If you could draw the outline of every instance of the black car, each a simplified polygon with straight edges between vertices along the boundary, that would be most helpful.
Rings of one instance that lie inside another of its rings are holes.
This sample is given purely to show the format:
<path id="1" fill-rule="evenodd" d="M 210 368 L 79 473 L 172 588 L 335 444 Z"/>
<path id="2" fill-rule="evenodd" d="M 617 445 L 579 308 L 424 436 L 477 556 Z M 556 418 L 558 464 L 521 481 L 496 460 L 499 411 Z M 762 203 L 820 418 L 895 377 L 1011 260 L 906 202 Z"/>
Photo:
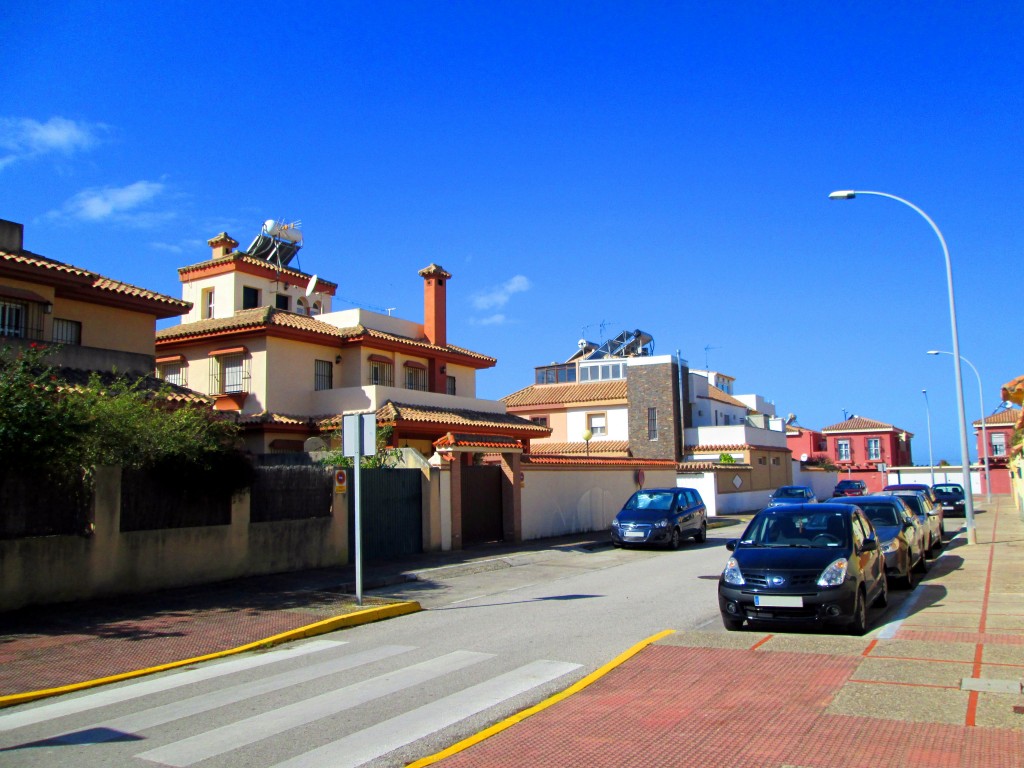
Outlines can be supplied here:
<path id="1" fill-rule="evenodd" d="M 941 506 L 945 513 L 954 516 L 965 516 L 965 494 L 963 486 L 959 484 L 948 483 L 944 484 L 937 484 L 933 486 L 933 492 L 937 502 Z"/>
<path id="2" fill-rule="evenodd" d="M 836 499 L 837 503 L 855 504 L 867 517 L 873 525 L 885 559 L 886 570 L 889 577 L 905 588 L 913 589 L 914 573 L 924 573 L 927 567 L 924 538 L 918 531 L 920 523 L 904 498 L 897 495 L 875 495 L 849 499 Z"/>
<path id="3" fill-rule="evenodd" d="M 677 549 L 683 538 L 691 537 L 698 543 L 706 541 L 707 519 L 706 507 L 698 491 L 691 488 L 676 487 L 639 490 L 630 497 L 612 522 L 610 534 L 613 544 L 618 547 L 626 545 L 658 544 Z"/>
<path id="4" fill-rule="evenodd" d="M 922 493 L 934 504 L 938 504 L 932 487 L 926 484 L 904 483 L 899 484 L 892 484 L 884 486 L 883 491 L 914 491 Z"/>
<path id="5" fill-rule="evenodd" d="M 888 597 L 885 562 L 874 527 L 861 510 L 852 504 L 826 503 L 814 505 L 791 505 L 765 508 L 752 519 L 740 539 L 729 541 L 726 546 L 733 553 L 720 577 L 718 591 L 720 611 L 726 630 L 740 630 L 744 624 L 783 623 L 795 625 L 839 625 L 858 635 L 866 631 L 868 605 L 886 605 Z"/>

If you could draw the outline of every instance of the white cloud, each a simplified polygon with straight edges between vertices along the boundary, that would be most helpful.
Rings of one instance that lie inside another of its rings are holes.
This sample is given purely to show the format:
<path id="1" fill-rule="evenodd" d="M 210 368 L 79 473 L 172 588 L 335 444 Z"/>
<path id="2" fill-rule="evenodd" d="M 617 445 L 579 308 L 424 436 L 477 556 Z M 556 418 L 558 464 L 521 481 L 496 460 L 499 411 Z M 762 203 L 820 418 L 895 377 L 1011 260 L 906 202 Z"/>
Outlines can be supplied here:
<path id="1" fill-rule="evenodd" d="M 500 325 L 506 323 L 506 315 L 498 313 L 476 321 L 477 324 L 482 325 Z"/>
<path id="2" fill-rule="evenodd" d="M 472 299 L 473 306 L 479 310 L 493 309 L 504 306 L 509 300 L 512 294 L 527 291 L 531 286 L 529 281 L 524 275 L 516 275 L 501 285 L 482 293 L 475 295 Z"/>
<path id="3" fill-rule="evenodd" d="M 51 211 L 45 216 L 50 219 L 74 219 L 90 222 L 110 221 L 137 226 L 151 226 L 174 217 L 174 213 L 158 212 L 144 209 L 144 206 L 163 193 L 165 189 L 164 183 L 148 181 L 139 181 L 122 187 L 90 188 L 77 193 L 58 210 Z"/>
<path id="4" fill-rule="evenodd" d="M 16 161 L 56 152 L 68 155 L 80 150 L 88 149 L 99 142 L 101 134 L 107 130 L 107 126 L 72 120 L 61 117 L 53 117 L 44 123 L 28 118 L 0 118 L 0 149 L 6 153 L 0 156 L 0 169 Z"/>

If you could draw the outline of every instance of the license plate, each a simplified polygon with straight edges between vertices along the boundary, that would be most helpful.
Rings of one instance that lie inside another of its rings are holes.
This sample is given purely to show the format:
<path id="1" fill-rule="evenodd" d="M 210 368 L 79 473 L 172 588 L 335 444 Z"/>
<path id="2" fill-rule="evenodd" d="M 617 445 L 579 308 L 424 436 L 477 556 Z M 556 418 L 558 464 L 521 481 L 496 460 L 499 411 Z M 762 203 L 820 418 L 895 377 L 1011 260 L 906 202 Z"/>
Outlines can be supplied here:
<path id="1" fill-rule="evenodd" d="M 803 596 L 785 596 L 763 595 L 755 595 L 754 600 L 755 606 L 762 607 L 787 607 L 798 608 L 803 607 Z"/>
<path id="2" fill-rule="evenodd" d="M 644 533 L 639 531 L 625 531 L 624 534 L 625 538 L 644 538 Z"/>

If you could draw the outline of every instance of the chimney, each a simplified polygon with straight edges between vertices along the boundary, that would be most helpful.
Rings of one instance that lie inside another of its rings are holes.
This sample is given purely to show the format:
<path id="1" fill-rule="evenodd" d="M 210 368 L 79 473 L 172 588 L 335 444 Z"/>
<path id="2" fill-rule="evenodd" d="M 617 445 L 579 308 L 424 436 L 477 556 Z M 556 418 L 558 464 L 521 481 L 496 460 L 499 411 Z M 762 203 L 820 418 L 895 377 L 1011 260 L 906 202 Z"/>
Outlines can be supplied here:
<path id="1" fill-rule="evenodd" d="M 212 257 L 214 260 L 224 258 L 231 254 L 233 249 L 238 246 L 238 242 L 229 236 L 226 232 L 222 232 L 206 242 L 212 249 Z"/>
<path id="2" fill-rule="evenodd" d="M 17 253 L 23 251 L 23 235 L 24 225 L 19 223 L 0 219 L 0 249 L 12 253 Z"/>
<path id="3" fill-rule="evenodd" d="M 431 264 L 417 273 L 425 279 L 424 304 L 424 333 L 431 344 L 438 346 L 446 346 L 446 281 L 452 276 L 437 264 Z"/>

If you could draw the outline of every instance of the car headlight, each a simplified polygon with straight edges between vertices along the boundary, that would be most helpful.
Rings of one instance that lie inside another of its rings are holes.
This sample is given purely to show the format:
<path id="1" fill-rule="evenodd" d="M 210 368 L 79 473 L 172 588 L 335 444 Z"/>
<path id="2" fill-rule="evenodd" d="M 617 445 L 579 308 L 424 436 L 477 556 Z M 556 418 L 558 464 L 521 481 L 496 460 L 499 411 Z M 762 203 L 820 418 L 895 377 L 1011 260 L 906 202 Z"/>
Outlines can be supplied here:
<path id="1" fill-rule="evenodd" d="M 665 528 L 669 526 L 669 519 L 660 519 L 655 525 L 659 528 Z"/>
<path id="2" fill-rule="evenodd" d="M 841 558 L 828 565 L 817 581 L 817 585 L 822 587 L 837 586 L 841 585 L 845 580 L 848 568 L 848 562 L 846 558 Z"/>
<path id="3" fill-rule="evenodd" d="M 738 586 L 744 585 L 745 581 L 735 558 L 731 557 L 727 562 L 723 574 L 723 581 L 728 584 Z"/>
<path id="4" fill-rule="evenodd" d="M 883 543 L 881 547 L 883 554 L 887 554 L 895 552 L 899 549 L 899 545 L 897 539 L 893 539 Z"/>
<path id="5" fill-rule="evenodd" d="M 619 528 L 620 524 L 618 519 L 616 517 L 611 523 L 611 527 L 616 529 Z"/>

